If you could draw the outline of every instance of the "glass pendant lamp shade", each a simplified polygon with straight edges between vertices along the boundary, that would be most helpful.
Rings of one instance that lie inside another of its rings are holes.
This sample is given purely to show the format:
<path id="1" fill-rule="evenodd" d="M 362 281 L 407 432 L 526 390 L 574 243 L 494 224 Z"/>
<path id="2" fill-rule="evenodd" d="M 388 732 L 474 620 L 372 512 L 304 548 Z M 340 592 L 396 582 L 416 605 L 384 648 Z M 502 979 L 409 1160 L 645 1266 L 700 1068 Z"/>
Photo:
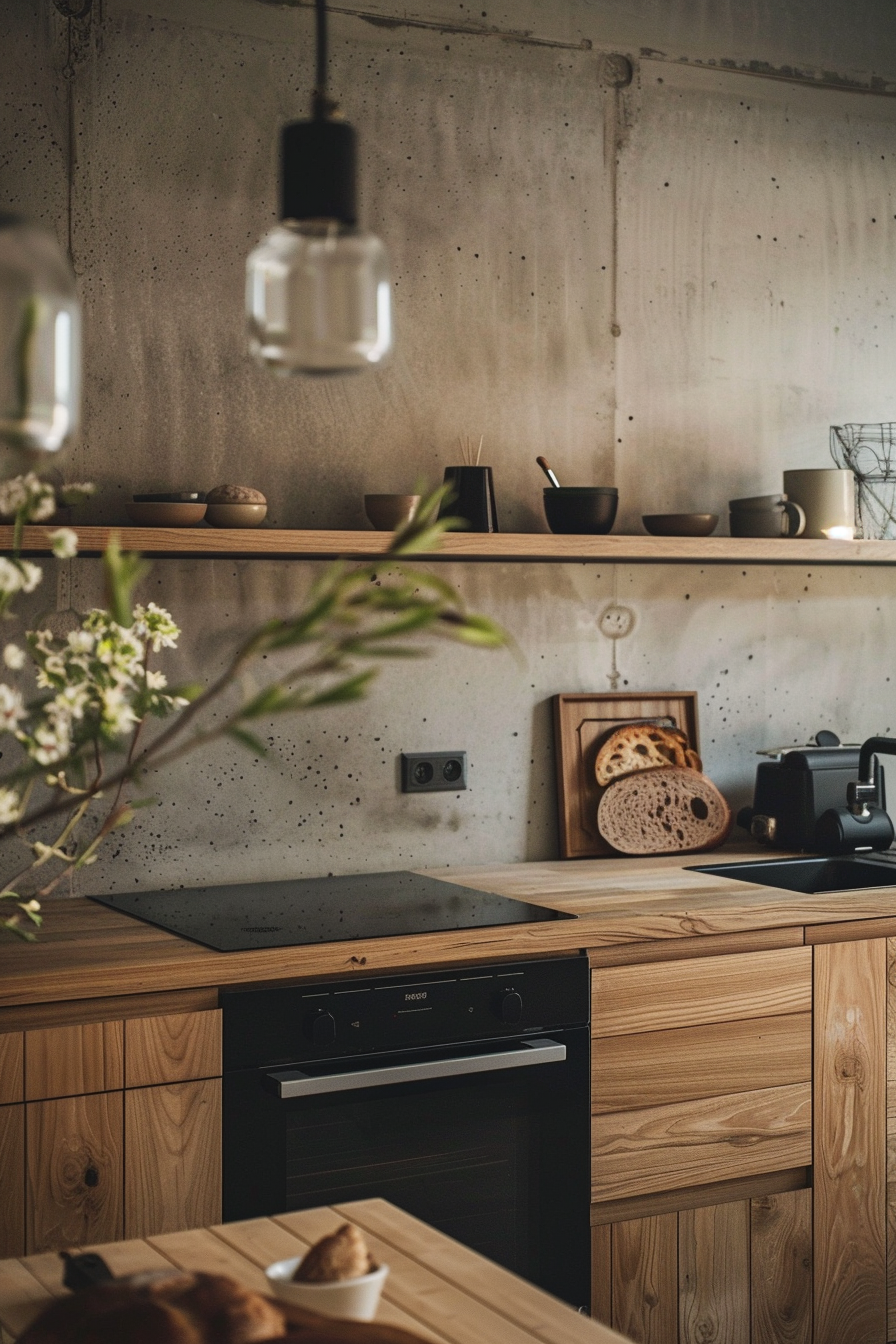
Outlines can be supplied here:
<path id="1" fill-rule="evenodd" d="M 0 214 L 0 444 L 7 448 L 29 452 L 57 453 L 77 430 L 80 414 L 81 324 L 73 270 L 51 234 L 17 216 Z"/>
<path id="2" fill-rule="evenodd" d="M 386 250 L 377 237 L 332 219 L 286 220 L 265 237 L 247 259 L 247 305 L 250 353 L 261 363 L 281 373 L 334 374 L 361 370 L 380 363 L 392 348 L 391 291 Z"/>
<path id="3" fill-rule="evenodd" d="M 351 126 L 335 117 L 335 107 L 326 96 L 326 0 L 317 0 L 317 80 L 311 119 L 286 125 L 281 133 L 280 222 L 255 248 L 247 260 L 246 305 L 250 354 L 262 364 L 282 374 L 343 374 L 376 366 L 390 353 L 393 344 L 391 290 L 387 252 L 380 240 L 358 228 L 356 198 L 356 136 Z"/>

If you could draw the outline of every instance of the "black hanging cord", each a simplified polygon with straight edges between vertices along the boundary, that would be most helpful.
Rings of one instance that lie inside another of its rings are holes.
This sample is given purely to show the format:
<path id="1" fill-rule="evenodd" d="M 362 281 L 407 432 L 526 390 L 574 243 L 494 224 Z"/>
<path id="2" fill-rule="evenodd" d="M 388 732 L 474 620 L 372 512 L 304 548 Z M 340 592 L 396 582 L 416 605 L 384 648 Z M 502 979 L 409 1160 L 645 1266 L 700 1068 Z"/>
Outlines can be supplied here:
<path id="1" fill-rule="evenodd" d="M 315 0 L 316 18 L 316 79 L 314 97 L 314 117 L 326 117 L 333 110 L 327 95 L 328 36 L 327 29 L 327 7 L 326 0 Z"/>

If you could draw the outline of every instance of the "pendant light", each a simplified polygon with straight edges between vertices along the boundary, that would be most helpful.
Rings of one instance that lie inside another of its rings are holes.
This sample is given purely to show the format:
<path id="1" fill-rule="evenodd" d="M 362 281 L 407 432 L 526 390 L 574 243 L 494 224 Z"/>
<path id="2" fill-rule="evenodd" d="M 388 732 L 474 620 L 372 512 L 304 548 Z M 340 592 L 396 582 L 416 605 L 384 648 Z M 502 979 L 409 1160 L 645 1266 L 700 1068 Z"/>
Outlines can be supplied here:
<path id="1" fill-rule="evenodd" d="M 280 135 L 280 193 L 281 221 L 256 247 L 247 260 L 246 302 L 250 353 L 260 363 L 279 373 L 338 374 L 362 370 L 379 364 L 392 349 L 391 294 L 387 252 L 378 238 L 358 229 L 356 202 L 356 137 L 353 128 L 339 118 L 337 108 L 327 95 L 327 0 L 316 0 L 316 78 L 311 119 L 286 125 Z"/>
<path id="2" fill-rule="evenodd" d="M 80 412 L 80 310 L 72 267 L 50 232 L 14 214 L 0 214 L 0 443 L 5 448 L 24 453 L 55 453 L 65 445 L 78 427 Z"/>

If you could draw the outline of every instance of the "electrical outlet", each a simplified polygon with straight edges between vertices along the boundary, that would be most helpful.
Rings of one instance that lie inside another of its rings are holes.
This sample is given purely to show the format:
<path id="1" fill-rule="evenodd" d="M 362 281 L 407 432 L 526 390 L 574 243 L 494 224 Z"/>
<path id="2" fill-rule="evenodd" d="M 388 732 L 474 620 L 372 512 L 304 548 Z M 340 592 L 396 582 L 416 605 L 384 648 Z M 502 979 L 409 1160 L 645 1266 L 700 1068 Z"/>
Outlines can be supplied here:
<path id="1" fill-rule="evenodd" d="M 467 753 L 463 751 L 444 752 L 401 753 L 401 792 L 408 793 L 443 791 L 458 791 L 467 789 Z"/>

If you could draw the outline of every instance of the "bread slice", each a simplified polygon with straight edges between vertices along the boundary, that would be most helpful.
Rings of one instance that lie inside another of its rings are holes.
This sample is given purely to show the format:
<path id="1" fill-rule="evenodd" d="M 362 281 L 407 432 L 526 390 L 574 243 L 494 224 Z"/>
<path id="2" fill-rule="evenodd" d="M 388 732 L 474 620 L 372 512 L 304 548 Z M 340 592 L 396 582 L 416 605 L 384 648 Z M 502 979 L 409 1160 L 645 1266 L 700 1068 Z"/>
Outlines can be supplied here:
<path id="1" fill-rule="evenodd" d="M 595 764 L 598 785 L 607 786 L 613 780 L 642 770 L 666 767 L 672 765 L 702 770 L 702 763 L 697 753 L 690 749 L 686 734 L 679 729 L 645 723 L 624 725 L 611 734 L 598 751 Z"/>
<path id="2" fill-rule="evenodd" d="M 606 841 L 621 853 L 637 855 L 700 851 L 716 847 L 726 839 L 732 824 L 732 813 L 724 797 L 707 777 L 690 768 L 669 766 L 640 772 L 615 780 L 602 796 L 597 813 L 598 829 Z"/>

